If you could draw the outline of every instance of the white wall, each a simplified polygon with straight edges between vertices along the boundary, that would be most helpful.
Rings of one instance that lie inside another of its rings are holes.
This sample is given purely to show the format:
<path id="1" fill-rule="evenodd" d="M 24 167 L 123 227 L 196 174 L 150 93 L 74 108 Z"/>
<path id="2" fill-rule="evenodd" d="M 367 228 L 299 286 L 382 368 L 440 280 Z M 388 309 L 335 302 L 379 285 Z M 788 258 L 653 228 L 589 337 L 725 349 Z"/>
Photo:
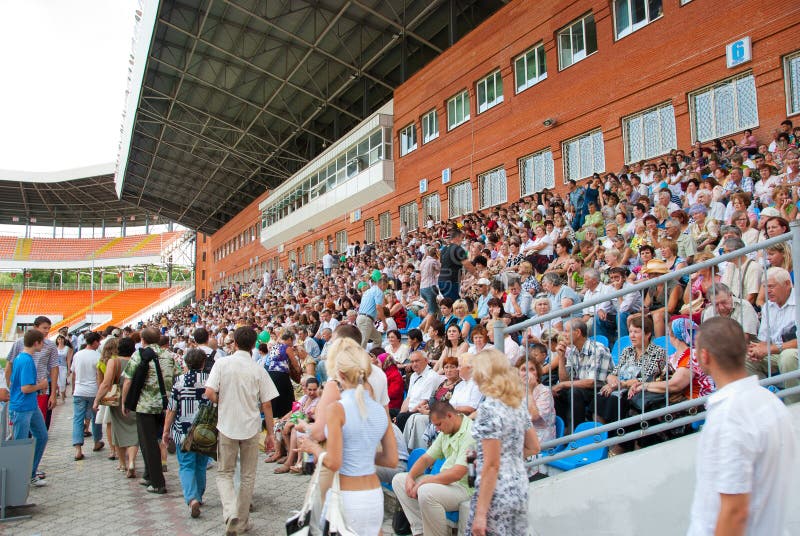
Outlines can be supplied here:
<path id="1" fill-rule="evenodd" d="M 606 460 L 581 469 L 565 473 L 533 483 L 529 492 L 529 535 L 544 536 L 566 535 L 595 536 L 609 535 L 622 536 L 630 535 L 671 536 L 685 534 L 688 527 L 690 508 L 694 490 L 695 455 L 698 435 L 689 436 Z M 800 534 L 800 509 L 792 506 L 788 510 L 787 534 Z M 793 417 L 795 437 L 800 445 L 800 403 L 789 407 Z M 789 505 L 800 504 L 800 487 L 793 486 L 789 499 Z M 787 468 L 792 474 L 792 482 L 800 482 L 800 464 L 796 461 L 793 467 Z"/>

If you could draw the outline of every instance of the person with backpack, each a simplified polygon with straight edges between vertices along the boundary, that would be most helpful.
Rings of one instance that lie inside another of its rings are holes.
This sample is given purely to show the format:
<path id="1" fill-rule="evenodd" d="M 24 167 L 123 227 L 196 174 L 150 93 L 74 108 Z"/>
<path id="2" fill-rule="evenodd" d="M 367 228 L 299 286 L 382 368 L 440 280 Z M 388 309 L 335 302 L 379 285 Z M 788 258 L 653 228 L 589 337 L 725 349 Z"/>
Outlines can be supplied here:
<path id="1" fill-rule="evenodd" d="M 165 414 L 169 394 L 173 386 L 174 379 L 181 374 L 181 368 L 171 353 L 159 346 L 161 335 L 157 328 L 145 328 L 141 334 L 143 346 L 132 355 L 123 373 L 124 381 L 122 397 L 124 404 L 123 415 L 135 410 L 137 421 L 137 430 L 140 447 L 145 464 L 145 471 L 140 484 L 145 485 L 148 492 L 158 494 L 167 494 L 161 459 L 161 454 L 158 441 L 162 436 Z"/>

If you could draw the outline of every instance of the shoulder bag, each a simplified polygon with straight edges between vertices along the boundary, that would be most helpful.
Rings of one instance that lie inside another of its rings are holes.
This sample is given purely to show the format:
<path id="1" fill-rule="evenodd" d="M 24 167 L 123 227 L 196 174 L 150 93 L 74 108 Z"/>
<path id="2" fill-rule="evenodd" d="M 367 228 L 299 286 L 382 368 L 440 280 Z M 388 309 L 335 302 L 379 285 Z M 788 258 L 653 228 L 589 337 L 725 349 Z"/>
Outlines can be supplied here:
<path id="1" fill-rule="evenodd" d="M 119 382 L 117 377 L 109 390 L 104 397 L 99 400 L 99 405 L 114 407 L 120 406 L 121 400 L 121 392 L 119 388 Z M 115 376 L 119 376 L 116 373 L 116 358 L 109 362 L 114 368 Z M 111 373 L 110 367 L 107 366 L 106 375 Z"/>
<path id="2" fill-rule="evenodd" d="M 330 495 L 325 503 L 325 515 L 323 532 L 323 536 L 358 536 L 355 532 L 348 528 L 344 516 L 344 509 L 341 496 L 339 472 L 337 471 L 334 475 Z"/>
<path id="3" fill-rule="evenodd" d="M 287 536 L 308 536 L 310 533 L 310 525 L 313 499 L 315 493 L 318 493 L 320 474 L 322 466 L 322 462 L 325 456 L 325 452 L 320 454 L 314 473 L 307 489 L 304 501 L 300 510 L 295 512 L 286 522 L 286 528 Z"/>
<path id="4" fill-rule="evenodd" d="M 135 412 L 141 393 L 143 387 L 146 382 L 149 369 L 149 365 L 151 360 L 157 357 L 155 353 L 150 347 L 139 349 L 139 354 L 141 359 L 133 374 L 130 387 L 124 402 L 126 408 L 130 411 Z"/>
<path id="5" fill-rule="evenodd" d="M 182 452 L 194 452 L 208 456 L 216 460 L 217 458 L 218 431 L 217 427 L 218 413 L 218 405 L 210 403 L 204 403 L 199 406 L 197 413 L 191 426 L 186 434 L 181 446 Z"/>

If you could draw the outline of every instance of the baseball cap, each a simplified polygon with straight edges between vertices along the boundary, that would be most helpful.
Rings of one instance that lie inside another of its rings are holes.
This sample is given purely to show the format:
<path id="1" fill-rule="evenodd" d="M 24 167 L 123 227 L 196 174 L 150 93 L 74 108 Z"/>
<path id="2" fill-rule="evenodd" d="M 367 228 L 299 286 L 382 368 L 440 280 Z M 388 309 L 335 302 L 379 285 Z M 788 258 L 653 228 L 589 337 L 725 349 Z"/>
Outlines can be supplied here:
<path id="1" fill-rule="evenodd" d="M 478 285 L 489 285 L 492 283 L 486 278 L 480 278 L 477 282 Z"/>

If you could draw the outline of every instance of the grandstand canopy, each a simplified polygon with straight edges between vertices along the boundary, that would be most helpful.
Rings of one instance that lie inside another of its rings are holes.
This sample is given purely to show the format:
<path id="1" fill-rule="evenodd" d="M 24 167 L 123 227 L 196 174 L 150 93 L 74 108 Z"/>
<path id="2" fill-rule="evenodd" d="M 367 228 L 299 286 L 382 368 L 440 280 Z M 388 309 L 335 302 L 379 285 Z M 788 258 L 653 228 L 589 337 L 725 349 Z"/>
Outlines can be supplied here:
<path id="1" fill-rule="evenodd" d="M 201 2 L 163 0 L 159 3 L 142 77 L 135 114 L 121 154 L 127 154 L 116 177 L 123 202 L 204 232 L 214 232 L 267 189 L 274 188 L 392 97 L 394 88 L 502 6 L 504 0 L 268 0 L 209 0 Z"/>

